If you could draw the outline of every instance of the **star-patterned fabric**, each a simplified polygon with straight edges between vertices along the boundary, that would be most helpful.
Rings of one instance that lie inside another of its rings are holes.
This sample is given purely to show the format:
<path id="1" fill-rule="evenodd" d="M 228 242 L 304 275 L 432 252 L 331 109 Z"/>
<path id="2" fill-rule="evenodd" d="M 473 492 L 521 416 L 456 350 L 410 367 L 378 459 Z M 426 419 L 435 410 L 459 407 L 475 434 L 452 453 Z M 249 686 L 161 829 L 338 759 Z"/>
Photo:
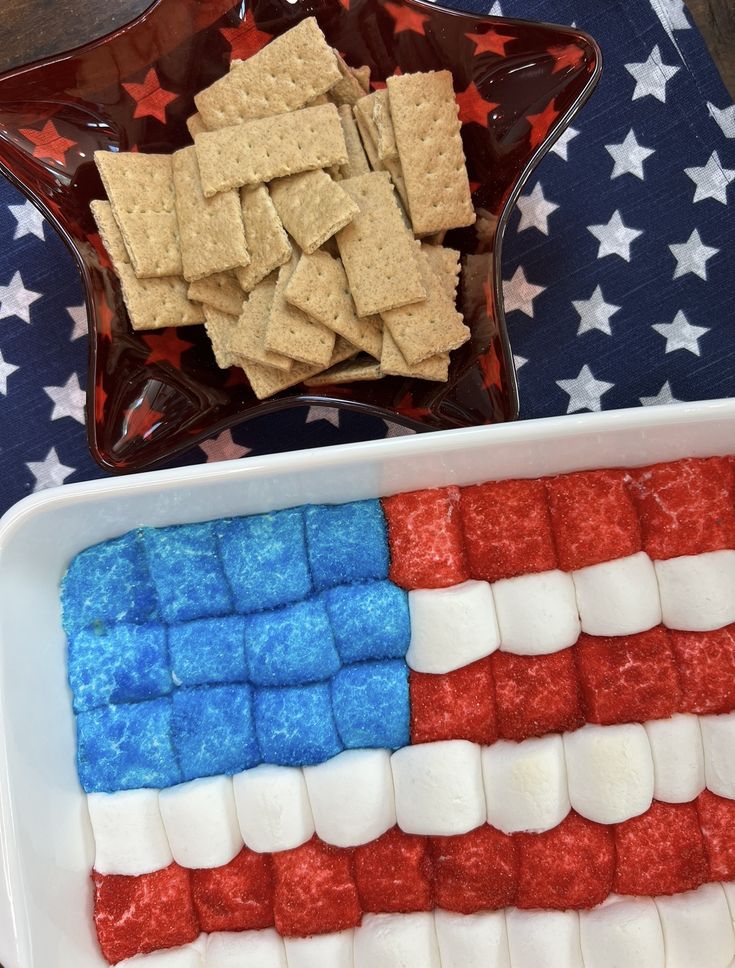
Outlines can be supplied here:
<path id="1" fill-rule="evenodd" d="M 601 45 L 605 65 L 599 87 L 586 107 L 537 168 L 512 215 L 503 246 L 504 299 L 519 381 L 522 418 L 735 395 L 735 187 L 735 111 L 712 61 L 681 0 L 498 0 L 447 0 L 456 9 L 574 25 L 591 33 Z M 32 491 L 103 476 L 88 454 L 84 429 L 84 388 L 86 384 L 86 317 L 79 277 L 71 255 L 37 210 L 0 178 L 0 512 Z M 345 411 L 313 407 L 264 417 L 224 432 L 181 457 L 175 464 L 190 464 L 409 433 L 392 424 Z M 166 100 L 154 71 L 124 87 L 141 112 L 165 117 Z M 51 126 L 30 133 L 38 156 L 62 157 L 70 144 Z M 477 55 L 502 52 L 503 38 L 491 32 L 477 39 Z M 465 122 L 486 107 L 469 91 L 458 94 Z M 529 120 L 540 143 L 550 123 L 543 113 Z M 422 13 L 402 18 L 401 29 L 422 31 Z M 239 32 L 237 56 L 248 56 L 251 37 Z"/>

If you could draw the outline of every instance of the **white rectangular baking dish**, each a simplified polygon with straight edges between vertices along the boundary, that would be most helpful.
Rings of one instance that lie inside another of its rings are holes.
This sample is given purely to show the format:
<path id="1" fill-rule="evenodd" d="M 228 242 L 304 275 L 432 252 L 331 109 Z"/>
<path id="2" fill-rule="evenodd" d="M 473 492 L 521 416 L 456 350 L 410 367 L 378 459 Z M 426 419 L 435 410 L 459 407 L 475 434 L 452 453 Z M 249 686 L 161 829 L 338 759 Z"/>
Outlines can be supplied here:
<path id="1" fill-rule="evenodd" d="M 255 513 L 310 502 L 336 502 L 375 497 L 406 490 L 520 476 L 529 477 L 595 467 L 637 465 L 686 456 L 705 456 L 735 452 L 735 400 L 571 416 L 408 437 L 172 470 L 68 486 L 25 499 L 0 521 L 0 938 L 0 963 L 6 968 L 97 968 L 104 965 L 93 934 L 90 870 L 94 858 L 84 799 L 76 774 L 74 726 L 65 672 L 65 641 L 60 625 L 58 583 L 72 556 L 83 548 L 141 525 L 165 525 L 206 520 L 225 515 Z"/>

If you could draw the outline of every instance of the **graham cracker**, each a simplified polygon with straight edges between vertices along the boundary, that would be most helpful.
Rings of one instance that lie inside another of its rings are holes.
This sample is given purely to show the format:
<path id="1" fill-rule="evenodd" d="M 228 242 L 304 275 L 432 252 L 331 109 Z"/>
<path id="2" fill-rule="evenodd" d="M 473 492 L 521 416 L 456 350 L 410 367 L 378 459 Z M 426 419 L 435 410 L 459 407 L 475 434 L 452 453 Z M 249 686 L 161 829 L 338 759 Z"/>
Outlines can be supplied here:
<path id="1" fill-rule="evenodd" d="M 323 367 L 328 365 L 334 349 L 336 339 L 334 331 L 310 319 L 301 311 L 286 301 L 285 294 L 286 288 L 295 269 L 298 258 L 295 253 L 290 262 L 280 267 L 265 335 L 265 343 L 266 349 L 308 364 Z"/>
<path id="2" fill-rule="evenodd" d="M 371 70 L 368 65 L 364 65 L 358 68 L 354 68 L 350 67 L 349 69 L 358 81 L 366 94 L 370 92 L 371 88 L 370 84 Z"/>
<path id="3" fill-rule="evenodd" d="M 368 95 L 356 103 L 353 109 L 355 119 L 371 168 L 376 171 L 386 170 L 377 150 L 377 129 L 372 114 L 372 108 L 373 102 Z"/>
<path id="4" fill-rule="evenodd" d="M 331 368 L 304 381 L 305 385 L 310 387 L 358 382 L 374 381 L 382 378 L 383 374 L 377 361 L 365 356 L 359 356 Z"/>
<path id="5" fill-rule="evenodd" d="M 396 158 L 386 158 L 384 162 L 385 169 L 389 172 L 403 204 L 404 211 L 409 214 L 409 205 L 408 196 L 402 170 L 400 159 Z M 409 228 L 411 228 L 410 219 L 407 223 Z"/>
<path id="6" fill-rule="evenodd" d="M 359 206 L 360 212 L 352 222 L 336 234 L 337 242 L 356 308 L 358 316 L 368 316 L 425 299 L 427 294 L 422 278 L 414 242 L 405 228 L 389 174 L 385 171 L 372 173 L 343 181 L 341 185 Z"/>
<path id="7" fill-rule="evenodd" d="M 370 172 L 370 167 L 350 105 L 341 105 L 338 110 L 345 140 L 348 156 L 348 162 L 340 168 L 340 174 L 343 179 L 355 177 Z"/>
<path id="8" fill-rule="evenodd" d="M 456 250 L 441 245 L 422 242 L 421 249 L 429 260 L 431 271 L 436 274 L 444 286 L 450 299 L 454 302 L 459 281 L 460 265 L 460 253 Z"/>
<path id="9" fill-rule="evenodd" d="M 138 277 L 145 278 L 182 275 L 182 269 L 172 170 L 171 155 L 95 151 L 94 158 L 115 217 L 123 237 L 133 269 Z"/>
<path id="10" fill-rule="evenodd" d="M 195 143 L 205 197 L 209 197 L 217 193 L 248 184 L 256 184 L 299 172 L 346 163 L 348 159 L 345 141 L 336 106 L 330 103 L 296 111 L 290 114 L 265 118 L 230 127 L 204 132 L 196 136 Z"/>
<path id="11" fill-rule="evenodd" d="M 197 111 L 196 113 L 189 117 L 186 122 L 187 128 L 192 139 L 199 133 L 208 129 L 201 116 Z"/>
<path id="12" fill-rule="evenodd" d="M 239 266 L 247 266 L 250 261 L 246 239 L 239 193 L 234 190 L 220 193 L 209 199 L 203 195 L 195 147 L 187 147 L 173 153 L 173 173 L 184 279 L 191 282 Z"/>
<path id="13" fill-rule="evenodd" d="M 343 189 L 323 170 L 315 170 L 275 180 L 270 186 L 271 198 L 283 225 L 304 253 L 310 254 L 320 247 L 325 241 L 350 222 L 359 212 L 357 205 Z"/>
<path id="14" fill-rule="evenodd" d="M 311 255 L 303 255 L 291 276 L 285 291 L 286 299 L 313 320 L 320 323 L 347 339 L 356 346 L 376 359 L 380 359 L 382 344 L 382 323 L 379 316 L 357 317 L 356 311 L 342 263 L 321 249 Z"/>
<path id="15" fill-rule="evenodd" d="M 250 292 L 264 278 L 291 258 L 292 248 L 266 186 L 262 185 L 240 189 L 241 202 L 246 238 L 251 260 L 248 266 L 235 269 L 235 275 L 244 292 Z"/>
<path id="16" fill-rule="evenodd" d="M 264 399 L 301 382 L 305 379 L 322 371 L 328 367 L 299 362 L 295 363 L 291 370 L 287 372 L 276 368 L 253 362 L 243 358 L 240 362 L 255 394 L 258 399 Z M 336 343 L 328 365 L 331 367 L 355 354 L 355 347 L 340 338 Z"/>
<path id="17" fill-rule="evenodd" d="M 381 89 L 368 96 L 367 100 L 372 99 L 372 114 L 376 135 L 376 145 L 379 157 L 383 160 L 398 158 L 398 152 L 390 109 L 389 97 L 387 90 Z"/>
<path id="18" fill-rule="evenodd" d="M 145 279 L 138 279 L 133 270 L 123 238 L 113 214 L 110 203 L 105 201 L 92 201 L 90 207 L 104 245 L 109 255 L 114 270 L 120 281 L 122 294 L 132 328 L 137 331 L 157 329 L 171 326 L 190 325 L 203 322 L 204 316 L 202 308 L 187 298 L 187 285 L 181 277 L 164 277 Z"/>
<path id="19" fill-rule="evenodd" d="M 329 96 L 336 105 L 353 105 L 360 99 L 365 96 L 365 92 L 360 82 L 336 50 L 335 55 L 341 78 L 330 89 Z"/>
<path id="20" fill-rule="evenodd" d="M 207 127 L 212 130 L 254 119 L 282 114 L 300 109 L 311 100 L 330 89 L 341 77 L 332 48 L 328 45 L 321 30 L 313 16 L 303 20 L 290 30 L 275 39 L 247 60 L 233 62 L 229 73 L 195 96 L 195 104 Z"/>
<path id="21" fill-rule="evenodd" d="M 204 309 L 205 319 L 205 328 L 210 340 L 217 365 L 222 369 L 226 369 L 238 364 L 238 360 L 229 349 L 229 341 L 237 321 L 237 317 L 226 314 L 205 305 Z"/>
<path id="22" fill-rule="evenodd" d="M 390 108 L 398 151 L 403 171 L 414 232 L 418 235 L 474 224 L 476 217 L 472 202 L 464 152 L 460 132 L 460 125 L 451 72 L 444 71 L 392 76 L 387 79 Z"/>
<path id="23" fill-rule="evenodd" d="M 385 330 L 380 365 L 382 372 L 387 375 L 393 375 L 423 379 L 441 382 L 446 382 L 448 378 L 449 360 L 449 354 L 445 353 L 430 357 L 413 366 L 409 365 L 403 356 L 388 330 Z"/>
<path id="24" fill-rule="evenodd" d="M 330 98 L 325 94 L 321 94 L 307 102 L 306 107 L 316 106 L 318 105 L 330 103 Z"/>
<path id="25" fill-rule="evenodd" d="M 228 348 L 238 359 L 242 357 L 285 371 L 292 369 L 293 362 L 291 358 L 267 350 L 265 344 L 265 333 L 275 294 L 277 274 L 273 273 L 255 287 L 244 304 L 238 319 L 229 339 Z"/>
<path id="26" fill-rule="evenodd" d="M 245 298 L 245 294 L 231 271 L 224 273 L 217 273 L 193 282 L 189 284 L 188 293 L 190 299 L 202 303 L 229 315 L 239 316 Z"/>

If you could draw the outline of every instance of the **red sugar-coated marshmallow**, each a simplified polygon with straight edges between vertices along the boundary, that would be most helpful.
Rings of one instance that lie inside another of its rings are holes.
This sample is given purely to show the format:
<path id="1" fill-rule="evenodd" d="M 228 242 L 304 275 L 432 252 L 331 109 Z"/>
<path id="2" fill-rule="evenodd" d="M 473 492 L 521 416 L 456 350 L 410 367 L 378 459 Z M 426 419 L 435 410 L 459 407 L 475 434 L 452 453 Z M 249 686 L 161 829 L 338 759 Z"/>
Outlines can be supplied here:
<path id="1" fill-rule="evenodd" d="M 382 499 L 382 503 L 387 522 L 391 559 L 389 577 L 393 582 L 406 589 L 445 587 L 465 581 L 469 576 L 466 563 L 458 510 L 459 488 L 451 487 L 405 493 Z"/>
<path id="2" fill-rule="evenodd" d="M 669 804 L 655 800 L 648 811 L 642 815 L 613 826 L 617 858 L 613 890 L 620 894 L 638 896 L 670 895 L 694 889 L 708 880 L 708 867 L 695 803 Z"/>
<path id="3" fill-rule="evenodd" d="M 691 459 L 659 464 L 633 472 L 633 485 L 632 492 L 637 503 L 641 524 L 644 550 L 654 559 L 664 559 L 735 547 L 735 467 L 728 459 L 716 457 L 704 459 Z"/>
<path id="4" fill-rule="evenodd" d="M 705 789 L 695 801 L 707 860 L 710 881 L 728 881 L 735 880 L 735 801 L 719 797 Z"/>
<path id="5" fill-rule="evenodd" d="M 395 826 L 378 839 L 354 849 L 353 860 L 354 875 L 361 906 L 364 912 L 379 913 L 406 913 L 432 910 L 434 906 L 433 873 L 427 838 L 405 833 Z"/>
<path id="6" fill-rule="evenodd" d="M 491 659 L 485 658 L 446 674 L 426 674 L 411 672 L 409 678 L 411 721 L 411 740 L 414 744 L 453 739 L 463 739 L 480 744 L 489 745 L 497 740 L 496 717 Z"/>
<path id="7" fill-rule="evenodd" d="M 539 834 L 523 833 L 513 835 L 519 846 L 519 883 L 515 905 L 520 908 L 573 909 L 590 908 L 602 902 L 611 891 L 615 866 L 614 838 L 610 827 L 592 822 L 572 811 L 560 824 L 548 831 Z"/>
<path id="8" fill-rule="evenodd" d="M 296 849 L 272 853 L 274 880 L 274 918 L 276 928 L 281 935 L 288 937 L 303 937 L 345 930 L 360 923 L 361 911 L 356 886 L 351 873 L 351 851 L 333 847 L 315 837 Z"/>
<path id="9" fill-rule="evenodd" d="M 491 582 L 524 574 L 551 570 L 558 566 L 544 484 L 537 480 L 513 480 L 469 486 L 461 490 L 460 509 L 469 569 L 472 578 Z"/>
<path id="10" fill-rule="evenodd" d="M 93 870 L 94 896 L 94 920 L 101 950 L 105 958 L 113 964 L 136 955 L 185 944 L 195 940 L 200 932 L 192 901 L 189 872 L 174 863 L 162 870 L 139 876 L 103 875 Z"/>
<path id="11" fill-rule="evenodd" d="M 667 718 L 681 708 L 681 688 L 676 666 L 667 631 L 660 626 L 639 634 L 620 637 L 595 637 L 582 634 L 576 646 L 575 655 L 587 721 L 604 725 Z"/>
<path id="12" fill-rule="evenodd" d="M 626 483 L 627 472 L 620 470 L 599 470 L 570 474 L 548 479 L 546 483 L 553 530 L 560 568 L 570 571 L 602 562 L 635 554 L 641 550 L 641 532 L 636 509 Z"/>
<path id="13" fill-rule="evenodd" d="M 513 838 L 490 826 L 483 826 L 463 835 L 431 838 L 431 849 L 434 868 L 436 905 L 441 908 L 465 914 L 486 910 L 497 910 L 514 903 L 518 879 L 518 850 Z"/>
<path id="14" fill-rule="evenodd" d="M 192 894 L 195 908 L 202 932 L 253 930 L 273 926 L 273 881 L 270 856 L 266 854 L 259 854 L 245 848 L 228 864 L 219 868 L 191 870 Z"/>
<path id="15" fill-rule="evenodd" d="M 703 632 L 690 632 L 670 631 L 670 639 L 682 686 L 682 711 L 701 714 L 720 714 L 735 711 L 735 624 L 718 630 Z"/>
<path id="16" fill-rule="evenodd" d="M 498 651 L 490 656 L 495 680 L 498 732 L 502 738 L 516 741 L 553 732 L 571 731 L 583 725 L 585 721 L 583 713 L 573 649 L 566 649 L 549 655 L 525 656 Z"/>

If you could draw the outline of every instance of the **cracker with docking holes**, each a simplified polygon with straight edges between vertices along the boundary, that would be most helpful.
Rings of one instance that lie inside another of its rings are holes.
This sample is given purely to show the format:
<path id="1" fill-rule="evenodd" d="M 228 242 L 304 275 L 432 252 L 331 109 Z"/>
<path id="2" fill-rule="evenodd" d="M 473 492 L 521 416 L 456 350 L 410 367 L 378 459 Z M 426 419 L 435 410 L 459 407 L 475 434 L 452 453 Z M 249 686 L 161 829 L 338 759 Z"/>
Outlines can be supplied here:
<path id="1" fill-rule="evenodd" d="M 388 90 L 377 90 L 373 95 L 368 95 L 368 100 L 372 97 L 372 115 L 376 136 L 376 145 L 379 157 L 384 161 L 390 159 L 398 159 L 398 152 L 390 109 Z"/>
<path id="2" fill-rule="evenodd" d="M 262 184 L 241 189 L 241 202 L 247 242 L 251 260 L 248 266 L 235 269 L 235 275 L 244 292 L 249 292 L 264 278 L 291 258 L 292 248 L 266 186 Z"/>
<path id="3" fill-rule="evenodd" d="M 389 331 L 386 327 L 383 334 L 383 341 L 380 365 L 384 374 L 416 378 L 441 382 L 447 382 L 450 354 L 445 353 L 430 357 L 412 366 L 408 364 Z"/>
<path id="4" fill-rule="evenodd" d="M 229 349 L 229 341 L 233 330 L 237 323 L 237 317 L 224 313 L 204 304 L 203 309 L 205 317 L 205 329 L 210 340 L 217 365 L 223 370 L 239 364 L 238 360 Z"/>
<path id="5" fill-rule="evenodd" d="M 304 253 L 311 254 L 352 220 L 359 212 L 358 206 L 346 192 L 323 169 L 293 175 L 274 181 L 270 187 L 271 198 L 284 227 Z"/>
<path id="6" fill-rule="evenodd" d="M 230 335 L 229 350 L 238 358 L 244 357 L 253 362 L 260 363 L 286 371 L 292 370 L 293 359 L 266 349 L 265 335 L 276 291 L 277 274 L 273 273 L 256 286 L 245 302 L 234 329 Z"/>
<path id="7" fill-rule="evenodd" d="M 201 116 L 198 112 L 197 112 L 188 118 L 186 122 L 187 128 L 192 139 L 194 139 L 197 134 L 208 129 Z"/>
<path id="8" fill-rule="evenodd" d="M 299 383 L 325 369 L 324 365 L 313 365 L 297 361 L 289 372 L 243 359 L 241 364 L 255 394 L 258 399 L 264 399 Z M 328 364 L 329 368 L 349 358 L 355 353 L 355 347 L 342 338 L 338 338 Z"/>
<path id="9" fill-rule="evenodd" d="M 350 178 L 369 173 L 370 167 L 351 107 L 347 105 L 341 105 L 338 110 L 348 153 L 348 162 L 340 167 L 340 174 L 343 179 Z"/>
<path id="10" fill-rule="evenodd" d="M 337 63 L 341 76 L 340 80 L 330 88 L 329 96 L 336 105 L 353 105 L 364 96 L 365 92 L 360 81 L 339 54 L 335 51 Z"/>
<path id="11" fill-rule="evenodd" d="M 189 284 L 188 289 L 188 295 L 190 300 L 204 304 L 230 315 L 239 316 L 245 296 L 243 291 L 232 272 L 215 273 Z"/>
<path id="12" fill-rule="evenodd" d="M 285 291 L 299 258 L 295 252 L 290 262 L 280 268 L 273 301 L 268 319 L 265 338 L 265 345 L 268 350 L 289 356 L 296 360 L 312 365 L 327 367 L 334 349 L 336 337 L 335 332 L 313 320 L 286 300 Z"/>

